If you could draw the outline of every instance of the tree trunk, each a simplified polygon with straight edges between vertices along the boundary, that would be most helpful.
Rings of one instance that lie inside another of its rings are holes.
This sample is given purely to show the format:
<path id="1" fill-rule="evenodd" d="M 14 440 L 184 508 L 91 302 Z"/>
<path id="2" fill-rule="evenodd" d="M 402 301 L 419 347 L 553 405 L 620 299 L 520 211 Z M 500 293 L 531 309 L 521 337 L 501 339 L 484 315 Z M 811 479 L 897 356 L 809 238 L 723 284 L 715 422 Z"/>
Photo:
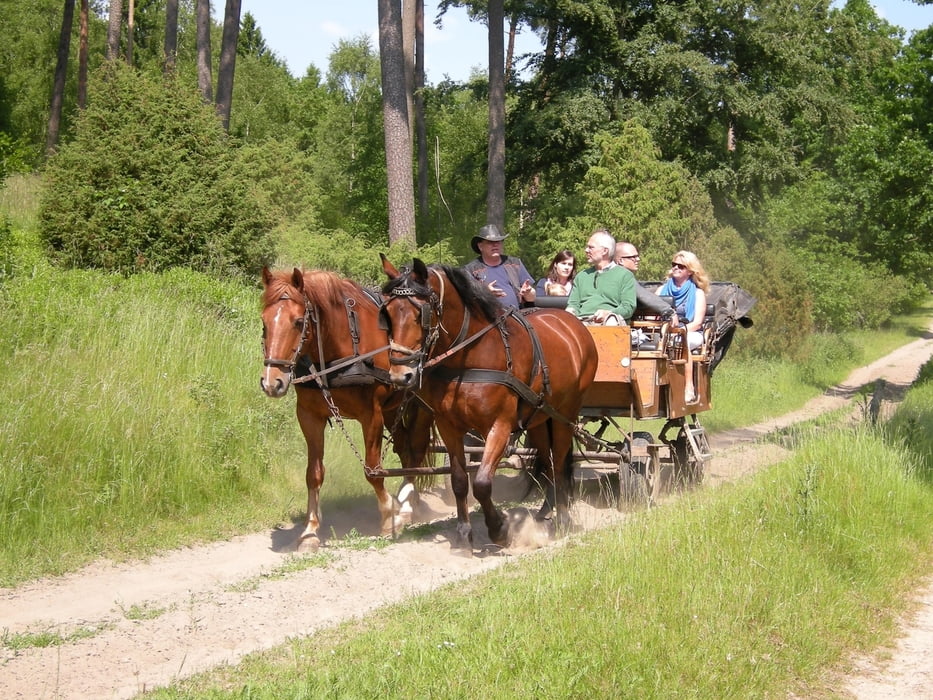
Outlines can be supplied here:
<path id="1" fill-rule="evenodd" d="M 134 19 L 135 11 L 134 4 L 135 0 L 129 0 L 127 20 L 128 30 L 127 37 L 126 60 L 127 64 L 131 66 L 133 65 L 134 42 L 135 24 Z"/>
<path id="2" fill-rule="evenodd" d="M 89 50 L 88 42 L 89 30 L 89 0 L 81 0 L 79 26 L 78 76 L 77 85 L 77 105 L 79 109 L 84 109 L 86 105 Z"/>
<path id="3" fill-rule="evenodd" d="M 415 67 L 415 46 L 416 4 L 415 0 L 402 0 L 402 27 L 403 51 L 405 71 L 405 84 L 407 111 L 409 118 L 409 139 L 414 142 L 414 99 Z"/>
<path id="4" fill-rule="evenodd" d="M 164 56 L 163 71 L 165 75 L 174 74 L 177 51 L 178 21 L 178 0 L 167 0 L 166 5 L 166 25 L 164 43 Z"/>
<path id="5" fill-rule="evenodd" d="M 518 21 L 518 12 L 513 12 L 509 19 L 508 40 L 505 59 L 505 83 L 508 84 L 510 82 L 514 72 L 514 52 Z"/>
<path id="6" fill-rule="evenodd" d="M 405 84 L 405 66 L 402 38 L 401 0 L 378 0 L 379 33 L 384 131 L 387 170 L 389 245 L 401 241 L 407 241 L 414 245 L 416 241 L 412 168 L 412 154 Z"/>
<path id="7" fill-rule="evenodd" d="M 107 60 L 114 60 L 118 58 L 119 54 L 120 37 L 122 25 L 122 0 L 110 0 L 108 32 L 107 55 Z"/>
<path id="8" fill-rule="evenodd" d="M 504 20 L 503 0 L 490 0 L 488 9 L 489 77 L 489 101 L 487 199 L 487 212 L 486 221 L 496 225 L 504 232 L 505 204 L 505 95 L 504 72 L 504 38 L 503 34 Z"/>
<path id="9" fill-rule="evenodd" d="M 423 92 L 425 83 L 424 62 L 424 0 L 415 0 L 416 4 L 414 96 L 415 116 L 415 123 L 417 150 L 418 202 L 420 215 L 425 218 L 428 214 L 428 156 Z"/>
<path id="10" fill-rule="evenodd" d="M 218 71 L 218 78 L 216 96 L 216 111 L 221 118 L 225 131 L 229 129 L 237 46 L 239 31 L 241 0 L 227 0 L 226 5 L 221 46 L 221 53 Z"/>
<path id="11" fill-rule="evenodd" d="M 62 24 L 58 47 L 56 68 L 54 76 L 46 143 L 46 153 L 52 153 L 57 145 L 60 129 L 65 84 L 70 47 L 70 39 L 73 22 L 75 0 L 64 0 Z"/>
<path id="12" fill-rule="evenodd" d="M 196 0 L 196 24 L 197 64 L 198 86 L 205 103 L 213 103 L 213 83 L 211 63 L 211 52 L 210 29 L 211 25 L 210 10 L 210 0 Z"/>

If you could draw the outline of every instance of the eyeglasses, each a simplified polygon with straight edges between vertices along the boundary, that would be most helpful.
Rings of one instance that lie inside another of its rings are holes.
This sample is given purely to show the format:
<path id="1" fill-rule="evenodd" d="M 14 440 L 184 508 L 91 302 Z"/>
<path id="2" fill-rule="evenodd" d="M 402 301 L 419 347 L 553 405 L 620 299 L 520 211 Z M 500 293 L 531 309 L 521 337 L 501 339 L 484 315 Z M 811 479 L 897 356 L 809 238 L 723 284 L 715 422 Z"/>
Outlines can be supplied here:
<path id="1" fill-rule="evenodd" d="M 636 254 L 632 255 L 618 256 L 619 259 L 640 259 L 640 255 Z"/>
<path id="2" fill-rule="evenodd" d="M 672 268 L 677 269 L 681 269 L 686 270 L 689 268 L 685 265 L 680 263 L 675 262 L 671 263 Z"/>

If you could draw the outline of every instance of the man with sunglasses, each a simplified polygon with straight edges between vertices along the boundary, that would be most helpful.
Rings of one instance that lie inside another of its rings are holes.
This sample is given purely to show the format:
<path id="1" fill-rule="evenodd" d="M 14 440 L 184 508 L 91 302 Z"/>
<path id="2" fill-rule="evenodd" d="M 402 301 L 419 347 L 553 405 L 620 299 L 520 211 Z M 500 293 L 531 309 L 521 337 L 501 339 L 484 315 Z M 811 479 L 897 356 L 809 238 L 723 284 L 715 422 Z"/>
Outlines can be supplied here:
<path id="1" fill-rule="evenodd" d="M 586 257 L 591 266 L 577 274 L 567 304 L 567 311 L 583 319 L 596 324 L 611 325 L 625 325 L 634 313 L 636 302 L 636 282 L 633 274 L 627 269 L 614 263 L 615 239 L 606 230 L 597 230 L 589 237 L 585 249 Z"/>
<path id="2" fill-rule="evenodd" d="M 636 280 L 636 310 L 641 313 L 660 316 L 664 320 L 670 320 L 674 314 L 674 308 L 663 299 Z M 616 264 L 624 267 L 637 277 L 637 273 L 640 262 L 640 256 L 636 247 L 629 242 L 620 242 L 616 244 L 614 260 Z M 673 323 L 676 325 L 676 318 Z"/>

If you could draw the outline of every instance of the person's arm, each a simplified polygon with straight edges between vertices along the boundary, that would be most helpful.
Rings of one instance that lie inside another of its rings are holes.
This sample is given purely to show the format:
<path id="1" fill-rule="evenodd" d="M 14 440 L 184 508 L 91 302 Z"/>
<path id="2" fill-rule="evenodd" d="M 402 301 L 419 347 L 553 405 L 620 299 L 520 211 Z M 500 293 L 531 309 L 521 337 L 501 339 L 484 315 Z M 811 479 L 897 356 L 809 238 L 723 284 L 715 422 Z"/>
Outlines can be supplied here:
<path id="1" fill-rule="evenodd" d="M 580 274 L 573 284 L 567 301 L 566 310 L 576 316 L 579 316 L 579 312 L 581 301 L 581 288 L 577 281 L 582 279 L 582 273 Z"/>
<path id="2" fill-rule="evenodd" d="M 635 309 L 636 303 L 636 281 L 633 274 L 627 268 L 620 268 L 622 273 L 618 275 L 618 293 L 619 297 L 613 312 L 627 320 L 631 319 Z"/>
<path id="3" fill-rule="evenodd" d="M 693 319 L 687 325 L 688 331 L 697 331 L 701 330 L 705 318 L 707 302 L 705 292 L 697 286 L 695 294 L 694 309 Z"/>
<path id="4" fill-rule="evenodd" d="M 641 284 L 636 282 L 636 311 L 648 314 L 661 316 L 663 318 L 669 317 L 673 312 L 673 307 L 665 300 Z"/>
<path id="5" fill-rule="evenodd" d="M 534 280 L 528 272 L 523 263 L 519 260 L 518 266 L 519 272 L 520 287 L 517 291 L 520 303 L 532 305 L 537 295 Z"/>

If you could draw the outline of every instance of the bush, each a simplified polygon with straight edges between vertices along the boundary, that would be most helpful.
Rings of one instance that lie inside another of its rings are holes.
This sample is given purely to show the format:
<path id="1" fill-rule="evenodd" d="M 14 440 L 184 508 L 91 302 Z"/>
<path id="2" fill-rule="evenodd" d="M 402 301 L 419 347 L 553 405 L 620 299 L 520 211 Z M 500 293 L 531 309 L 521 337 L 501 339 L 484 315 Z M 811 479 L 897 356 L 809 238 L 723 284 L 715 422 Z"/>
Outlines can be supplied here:
<path id="1" fill-rule="evenodd" d="M 154 81 L 115 61 L 95 75 L 94 99 L 77 120 L 75 139 L 50 160 L 46 171 L 47 185 L 40 204 L 40 233 L 56 261 L 69 267 L 100 268 L 125 274 L 188 266 L 220 275 L 236 272 L 254 275 L 272 258 L 270 215 L 261 190 L 252 186 L 250 165 L 237 157 L 213 110 L 196 94 L 171 81 Z"/>

